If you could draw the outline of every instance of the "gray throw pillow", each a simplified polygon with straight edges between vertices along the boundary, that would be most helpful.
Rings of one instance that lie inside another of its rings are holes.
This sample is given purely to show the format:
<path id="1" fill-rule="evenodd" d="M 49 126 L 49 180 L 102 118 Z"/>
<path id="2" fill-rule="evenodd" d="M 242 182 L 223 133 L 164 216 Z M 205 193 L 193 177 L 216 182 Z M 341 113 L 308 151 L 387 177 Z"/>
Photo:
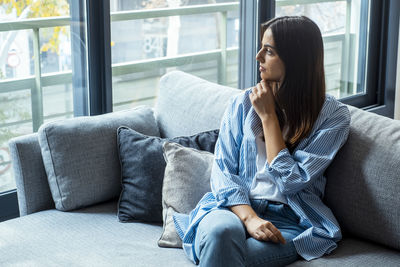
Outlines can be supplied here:
<path id="1" fill-rule="evenodd" d="M 58 210 L 67 211 L 109 200 L 118 196 L 121 190 L 121 185 L 120 181 L 121 173 L 117 145 L 117 127 L 125 125 L 147 135 L 159 136 L 158 128 L 153 113 L 153 108 L 146 106 L 141 106 L 133 109 L 89 117 L 80 117 L 48 123 L 40 128 L 38 134 L 44 165 L 53 199 Z"/>
<path id="2" fill-rule="evenodd" d="M 165 142 L 163 145 L 164 157 L 167 164 L 165 170 L 162 192 L 163 220 L 163 232 L 158 242 L 159 247 L 182 247 L 181 240 L 176 232 L 172 216 L 174 212 L 184 213 L 188 214 L 193 209 L 204 194 L 211 191 L 210 184 L 210 180 L 211 170 L 214 158 L 213 154 L 209 152 L 197 150 L 192 148 L 188 148 L 172 142 Z"/>

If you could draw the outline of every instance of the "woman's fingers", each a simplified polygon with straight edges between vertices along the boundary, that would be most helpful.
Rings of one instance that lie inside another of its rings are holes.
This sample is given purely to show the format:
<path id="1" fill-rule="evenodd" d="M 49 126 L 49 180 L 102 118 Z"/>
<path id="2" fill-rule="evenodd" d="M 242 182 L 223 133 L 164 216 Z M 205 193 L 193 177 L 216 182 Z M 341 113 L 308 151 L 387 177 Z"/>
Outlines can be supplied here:
<path id="1" fill-rule="evenodd" d="M 268 241 L 272 241 L 276 243 L 280 243 L 285 244 L 286 242 L 281 233 L 271 222 L 267 221 L 266 221 L 263 227 L 257 231 L 257 233 L 260 241 L 261 240 Z"/>
<path id="2" fill-rule="evenodd" d="M 254 88 L 254 90 L 253 91 L 255 96 L 259 97 L 262 91 L 262 88 L 260 84 L 258 83 Z"/>
<path id="3" fill-rule="evenodd" d="M 271 241 L 277 243 L 281 243 L 285 244 L 285 240 L 281 234 L 281 232 L 269 221 L 264 220 L 257 216 L 247 221 L 246 222 L 246 228 L 250 235 L 254 238 L 260 241 Z"/>
<path id="4" fill-rule="evenodd" d="M 253 87 L 252 90 L 251 95 L 254 97 L 258 97 L 259 91 L 258 93 L 259 88 L 258 90 L 257 85 Z"/>
<path id="5" fill-rule="evenodd" d="M 277 237 L 270 231 L 267 229 L 260 230 L 256 232 L 254 237 L 258 240 L 261 241 L 271 241 L 277 243 L 279 243 L 279 241 Z"/>
<path id="6" fill-rule="evenodd" d="M 256 232 L 254 237 L 258 240 L 261 241 L 266 241 L 267 238 L 264 232 L 260 231 L 259 231 L 257 232 Z"/>
<path id="7" fill-rule="evenodd" d="M 268 228 L 274 235 L 277 239 L 277 242 L 279 242 L 283 244 L 287 243 L 286 242 L 280 231 L 271 223 L 270 223 L 268 227 Z"/>
<path id="8" fill-rule="evenodd" d="M 265 230 L 265 233 L 268 238 L 268 240 L 272 241 L 276 243 L 279 243 L 279 241 L 277 237 L 269 230 Z"/>
<path id="9" fill-rule="evenodd" d="M 273 90 L 274 88 L 279 86 L 277 82 L 266 81 L 262 80 L 261 82 L 256 84 L 257 85 L 253 87 L 251 92 L 253 95 L 254 96 L 260 97 L 262 93 L 266 93 L 269 91 Z"/>

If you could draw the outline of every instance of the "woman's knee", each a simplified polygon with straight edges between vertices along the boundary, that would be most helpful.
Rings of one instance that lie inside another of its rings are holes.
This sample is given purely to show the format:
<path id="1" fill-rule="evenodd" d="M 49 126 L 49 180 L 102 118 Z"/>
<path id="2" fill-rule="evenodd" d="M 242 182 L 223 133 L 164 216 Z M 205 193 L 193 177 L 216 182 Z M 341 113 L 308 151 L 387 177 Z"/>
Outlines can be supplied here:
<path id="1" fill-rule="evenodd" d="M 218 210 L 211 212 L 203 218 L 199 225 L 198 231 L 203 235 L 202 239 L 215 241 L 219 242 L 231 240 L 241 240 L 245 241 L 246 237 L 245 230 L 243 225 L 239 218 L 232 212 L 228 210 Z"/>

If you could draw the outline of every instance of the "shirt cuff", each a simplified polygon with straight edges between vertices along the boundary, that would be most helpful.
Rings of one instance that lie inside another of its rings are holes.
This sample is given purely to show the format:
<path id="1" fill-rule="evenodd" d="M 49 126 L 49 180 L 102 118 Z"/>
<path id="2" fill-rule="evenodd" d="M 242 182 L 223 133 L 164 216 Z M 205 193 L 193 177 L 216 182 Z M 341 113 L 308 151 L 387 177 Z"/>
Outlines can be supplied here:
<path id="1" fill-rule="evenodd" d="M 217 206 L 220 207 L 228 207 L 238 205 L 251 205 L 250 202 L 248 195 L 243 189 L 233 188 L 228 191 L 218 195 L 220 195 L 221 196 L 216 196 L 217 202 Z"/>
<path id="2" fill-rule="evenodd" d="M 284 194 L 289 194 L 288 190 L 289 188 L 284 184 L 284 180 L 291 172 L 295 163 L 294 158 L 293 160 L 292 156 L 289 151 L 288 148 L 283 148 L 273 160 L 269 165 L 267 161 L 266 163 L 266 172 L 273 178 L 276 183 L 278 187 L 280 192 Z"/>
<path id="3" fill-rule="evenodd" d="M 268 163 L 268 159 L 266 162 L 266 164 L 265 169 L 269 172 L 273 172 L 278 166 L 283 164 L 286 165 L 291 162 L 293 161 L 293 160 L 288 149 L 289 148 L 285 148 L 281 150 L 277 155 L 271 162 L 271 164 Z"/>

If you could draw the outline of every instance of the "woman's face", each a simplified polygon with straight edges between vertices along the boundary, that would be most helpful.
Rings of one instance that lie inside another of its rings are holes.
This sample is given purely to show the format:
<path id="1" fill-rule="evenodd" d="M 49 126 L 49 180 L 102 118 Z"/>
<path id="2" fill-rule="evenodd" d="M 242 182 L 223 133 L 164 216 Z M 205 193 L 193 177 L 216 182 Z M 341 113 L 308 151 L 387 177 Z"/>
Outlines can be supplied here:
<path id="1" fill-rule="evenodd" d="M 261 79 L 267 81 L 282 82 L 285 74 L 285 68 L 283 62 L 278 55 L 276 49 L 271 29 L 267 29 L 264 34 L 262 41 L 262 45 L 260 50 L 256 56 L 256 60 L 259 61 L 260 65 L 259 69 L 260 73 Z"/>

